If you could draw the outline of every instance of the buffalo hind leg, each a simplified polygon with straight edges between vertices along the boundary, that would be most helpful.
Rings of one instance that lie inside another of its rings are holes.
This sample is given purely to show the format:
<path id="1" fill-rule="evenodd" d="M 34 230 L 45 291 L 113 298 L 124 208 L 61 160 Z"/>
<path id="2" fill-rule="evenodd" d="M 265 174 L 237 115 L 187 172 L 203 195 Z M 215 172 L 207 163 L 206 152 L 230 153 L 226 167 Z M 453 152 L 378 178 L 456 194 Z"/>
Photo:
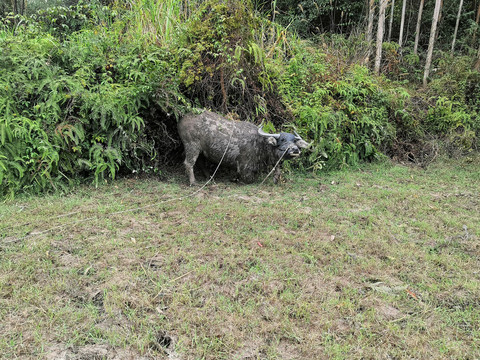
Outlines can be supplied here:
<path id="1" fill-rule="evenodd" d="M 188 147 L 185 147 L 185 159 L 184 163 L 187 175 L 189 179 L 190 186 L 197 184 L 195 178 L 194 173 L 194 166 L 196 162 L 200 152 L 197 147 L 190 146 L 186 146 Z"/>
<path id="2" fill-rule="evenodd" d="M 198 168 L 199 168 L 206 179 L 210 179 L 211 175 L 209 170 L 210 164 L 205 157 L 206 156 L 200 155 L 199 156 L 196 163 L 197 167 Z"/>

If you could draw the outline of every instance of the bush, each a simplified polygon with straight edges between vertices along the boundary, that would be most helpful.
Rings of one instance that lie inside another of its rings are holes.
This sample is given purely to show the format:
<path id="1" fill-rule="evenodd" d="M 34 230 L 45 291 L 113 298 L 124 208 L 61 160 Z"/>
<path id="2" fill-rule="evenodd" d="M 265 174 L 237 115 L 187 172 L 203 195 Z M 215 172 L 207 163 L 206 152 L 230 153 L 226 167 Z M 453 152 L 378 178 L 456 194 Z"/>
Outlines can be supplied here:
<path id="1" fill-rule="evenodd" d="M 303 166 L 316 170 L 323 168 L 336 168 L 348 165 L 357 165 L 360 161 L 371 160 L 378 155 L 380 146 L 385 146 L 395 136 L 395 129 L 389 119 L 389 115 L 400 104 L 395 104 L 392 94 L 386 93 L 365 67 L 356 65 L 349 67 L 343 77 L 334 72 L 335 68 L 325 55 L 310 47 L 302 47 L 299 42 L 295 56 L 291 58 L 288 65 L 278 80 L 278 86 L 285 101 L 290 106 L 296 119 L 296 125 L 304 136 L 313 140 L 313 148 L 311 153 L 304 161 Z"/>
<path id="2" fill-rule="evenodd" d="M 435 106 L 429 109 L 426 118 L 426 125 L 429 131 L 438 136 L 442 137 L 450 149 L 463 151 L 467 151 L 476 146 L 476 132 L 480 134 L 480 122 L 477 117 L 468 112 L 467 107 L 457 101 L 453 101 L 445 97 L 441 97 L 436 100 Z"/>
<path id="3" fill-rule="evenodd" d="M 27 26 L 19 27 L 14 35 L 6 26 L 0 36 L 0 115 L 0 195 L 13 194 L 19 191 L 44 191 L 79 178 L 92 177 L 96 183 L 106 178 L 114 178 L 119 171 L 141 171 L 155 156 L 155 140 L 144 131 L 146 127 L 145 118 L 140 116 L 147 109 L 155 107 L 166 113 L 174 107 L 178 111 L 182 108 L 182 104 L 175 105 L 184 100 L 178 91 L 171 54 L 165 49 L 154 47 L 146 48 L 144 42 L 131 39 L 123 42 L 121 30 L 126 24 L 118 23 L 109 29 L 96 27 L 86 28 L 63 39 L 59 39 L 44 31 L 31 21 Z"/>

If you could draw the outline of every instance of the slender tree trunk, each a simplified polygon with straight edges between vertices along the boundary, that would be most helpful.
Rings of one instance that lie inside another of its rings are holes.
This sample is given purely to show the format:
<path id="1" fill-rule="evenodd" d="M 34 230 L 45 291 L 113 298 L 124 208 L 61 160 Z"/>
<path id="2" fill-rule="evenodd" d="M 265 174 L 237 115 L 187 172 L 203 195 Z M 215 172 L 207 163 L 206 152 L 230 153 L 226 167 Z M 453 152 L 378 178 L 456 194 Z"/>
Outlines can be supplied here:
<path id="1" fill-rule="evenodd" d="M 272 1 L 271 5 L 272 7 L 272 22 L 275 22 L 276 8 L 276 1 Z"/>
<path id="2" fill-rule="evenodd" d="M 335 28 L 335 20 L 334 18 L 335 16 L 336 0 L 335 0 L 335 4 L 332 4 L 332 0 L 330 0 L 331 11 L 330 16 L 330 31 L 333 32 L 334 32 Z"/>
<path id="3" fill-rule="evenodd" d="M 401 19 L 400 31 L 399 38 L 399 47 L 401 48 L 403 44 L 403 40 L 404 26 L 405 20 L 406 4 L 406 0 L 403 0 L 402 10 Z"/>
<path id="4" fill-rule="evenodd" d="M 392 29 L 394 13 L 394 8 L 395 0 L 392 0 L 391 10 L 389 22 L 389 28 L 388 37 L 387 41 L 390 42 L 391 38 Z"/>
<path id="5" fill-rule="evenodd" d="M 367 39 L 366 37 L 367 42 L 371 42 L 372 40 L 373 34 L 373 30 L 374 10 L 374 6 L 375 0 L 369 0 L 369 7 L 368 18 L 367 35 Z"/>
<path id="6" fill-rule="evenodd" d="M 370 59 L 371 49 L 371 44 L 373 36 L 373 24 L 375 9 L 374 5 L 375 1 L 376 0 L 368 0 L 368 19 L 367 34 L 366 39 L 368 48 L 366 57 L 364 61 L 364 63 L 368 63 Z"/>
<path id="7" fill-rule="evenodd" d="M 12 10 L 14 14 L 18 14 L 18 11 L 17 0 L 12 0 Z"/>
<path id="8" fill-rule="evenodd" d="M 343 34 L 343 22 L 344 12 L 342 9 L 341 13 L 339 25 L 340 29 L 340 34 Z"/>
<path id="9" fill-rule="evenodd" d="M 437 27 L 435 37 L 435 42 L 438 38 L 439 30 L 441 26 L 443 19 L 443 15 L 441 11 L 437 22 Z M 443 0 L 441 0 L 440 9 L 443 9 Z"/>
<path id="10" fill-rule="evenodd" d="M 380 0 L 379 15 L 377 31 L 376 49 L 375 66 L 374 70 L 376 74 L 380 74 L 380 69 L 382 54 L 382 48 L 384 32 L 385 22 L 385 17 L 386 7 L 389 0 Z"/>
<path id="11" fill-rule="evenodd" d="M 480 20 L 480 2 L 479 5 L 477 12 L 476 19 L 476 23 L 478 24 Z"/>
<path id="12" fill-rule="evenodd" d="M 421 0 L 420 3 L 418 14 L 418 16 L 416 28 L 415 42 L 414 47 L 414 54 L 417 55 L 418 46 L 420 33 L 421 21 L 424 4 L 424 0 Z"/>
<path id="13" fill-rule="evenodd" d="M 477 27 L 478 27 L 480 20 L 480 3 L 479 5 L 476 16 L 476 20 L 475 20 Z M 476 39 L 476 28 L 475 28 L 472 39 L 472 44 L 474 44 Z"/>
<path id="14" fill-rule="evenodd" d="M 457 33 L 459 25 L 460 18 L 461 16 L 461 12 L 463 4 L 463 0 L 460 0 L 459 10 L 458 11 L 456 23 L 453 37 L 451 49 L 451 53 L 452 57 L 454 53 L 454 48 L 456 40 Z"/>
<path id="15" fill-rule="evenodd" d="M 438 21 L 440 16 L 442 0 L 436 0 L 434 12 L 431 29 L 428 49 L 426 62 L 423 80 L 423 86 L 426 87 L 431 65 L 433 52 Z"/>

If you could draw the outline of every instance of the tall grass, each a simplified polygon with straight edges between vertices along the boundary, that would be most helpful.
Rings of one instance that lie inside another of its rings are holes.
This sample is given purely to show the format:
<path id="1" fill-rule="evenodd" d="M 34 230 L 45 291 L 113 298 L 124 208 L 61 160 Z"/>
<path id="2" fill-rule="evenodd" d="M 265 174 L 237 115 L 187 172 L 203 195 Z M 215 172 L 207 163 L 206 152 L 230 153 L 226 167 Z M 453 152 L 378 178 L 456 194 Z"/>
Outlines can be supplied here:
<path id="1" fill-rule="evenodd" d="M 181 27 L 202 1 L 200 0 L 187 1 L 183 0 L 129 0 L 129 6 L 132 11 L 135 21 L 136 31 L 146 37 L 150 40 L 162 45 L 168 45 L 178 33 Z"/>

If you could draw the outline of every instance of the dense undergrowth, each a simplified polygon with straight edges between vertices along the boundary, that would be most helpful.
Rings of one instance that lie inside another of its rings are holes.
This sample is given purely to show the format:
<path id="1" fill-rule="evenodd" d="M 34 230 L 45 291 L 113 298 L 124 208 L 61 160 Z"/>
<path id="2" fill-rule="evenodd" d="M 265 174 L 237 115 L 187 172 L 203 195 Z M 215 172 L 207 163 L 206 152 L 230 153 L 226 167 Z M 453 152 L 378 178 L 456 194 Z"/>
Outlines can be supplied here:
<path id="1" fill-rule="evenodd" d="M 0 30 L 0 196 L 12 196 L 19 192 L 37 192 L 61 188 L 85 179 L 97 182 L 115 178 L 119 173 L 159 171 L 163 165 L 180 161 L 182 148 L 176 131 L 176 119 L 193 108 L 208 108 L 232 117 L 259 123 L 264 119 L 278 130 L 295 127 L 300 134 L 313 143 L 312 149 L 296 166 L 313 171 L 357 164 L 361 161 L 370 161 L 382 153 L 419 162 L 428 152 L 430 158 L 443 147 L 453 153 L 468 151 L 477 148 L 480 131 L 480 96 L 479 75 L 464 58 L 449 59 L 447 55 L 439 55 L 436 73 L 429 87 L 421 91 L 416 90 L 416 72 L 410 71 L 408 80 L 399 77 L 418 59 L 408 57 L 400 63 L 394 48 L 387 43 L 384 67 L 387 76 L 376 77 L 355 57 L 366 49 L 366 44 L 354 37 L 325 36 L 306 41 L 255 12 L 251 4 L 234 0 L 224 1 L 192 1 L 187 5 L 178 0 L 160 1 L 134 0 L 105 6 L 92 1 L 68 8 L 58 7 L 41 11 L 30 17 L 5 17 Z"/>

